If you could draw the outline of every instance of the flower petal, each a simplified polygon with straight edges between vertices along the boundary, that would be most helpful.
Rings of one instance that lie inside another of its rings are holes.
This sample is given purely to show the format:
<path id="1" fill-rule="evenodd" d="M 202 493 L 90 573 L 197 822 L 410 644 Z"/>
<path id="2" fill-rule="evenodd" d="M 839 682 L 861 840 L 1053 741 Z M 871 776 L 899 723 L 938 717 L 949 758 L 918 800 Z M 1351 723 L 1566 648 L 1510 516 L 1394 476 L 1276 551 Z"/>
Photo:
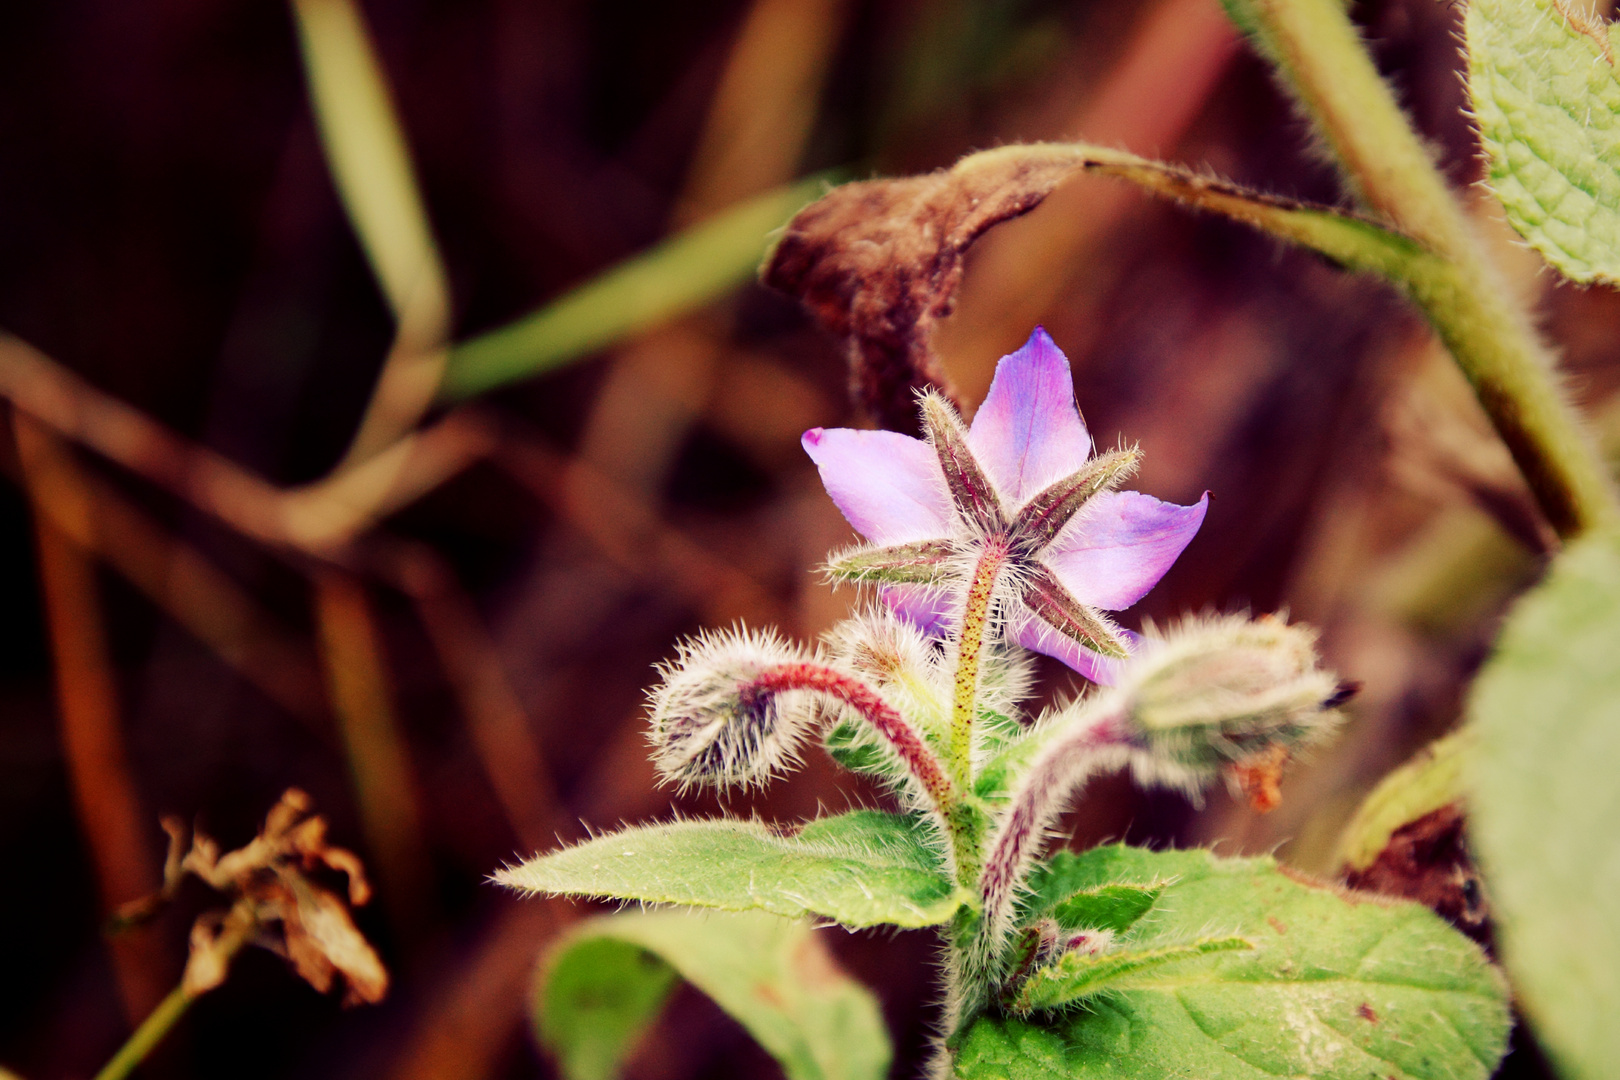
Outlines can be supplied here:
<path id="1" fill-rule="evenodd" d="M 1023 347 L 999 360 L 990 390 L 974 418 L 967 440 L 982 467 L 1000 491 L 1010 513 L 1048 485 L 1078 470 L 1090 456 L 1093 444 L 1076 408 L 1069 362 L 1044 329 L 1037 327 Z"/>
<path id="2" fill-rule="evenodd" d="M 887 546 L 949 535 L 951 524 L 952 505 L 938 457 L 926 442 L 896 432 L 817 428 L 807 431 L 800 442 L 817 466 L 828 494 L 853 527 L 870 541 Z"/>
<path id="3" fill-rule="evenodd" d="M 884 587 L 878 592 L 882 603 L 902 619 L 932 637 L 946 637 L 954 626 L 959 602 L 946 591 L 925 586 L 903 585 Z"/>
<path id="4" fill-rule="evenodd" d="M 1054 657 L 1093 682 L 1105 685 L 1115 685 L 1123 665 L 1130 662 L 1128 658 L 1116 659 L 1103 656 L 1054 629 L 1042 620 L 1024 610 L 1015 615 L 1009 628 L 1012 639 L 1022 647 Z M 1118 632 L 1134 650 L 1142 640 L 1136 633 L 1122 629 Z"/>
<path id="5" fill-rule="evenodd" d="M 1198 531 L 1208 509 L 1208 492 L 1192 507 L 1166 503 L 1145 494 L 1130 491 L 1104 493 L 1094 497 L 1041 557 L 1079 601 L 1104 610 L 1120 610 L 1131 606 L 1157 583 Z"/>

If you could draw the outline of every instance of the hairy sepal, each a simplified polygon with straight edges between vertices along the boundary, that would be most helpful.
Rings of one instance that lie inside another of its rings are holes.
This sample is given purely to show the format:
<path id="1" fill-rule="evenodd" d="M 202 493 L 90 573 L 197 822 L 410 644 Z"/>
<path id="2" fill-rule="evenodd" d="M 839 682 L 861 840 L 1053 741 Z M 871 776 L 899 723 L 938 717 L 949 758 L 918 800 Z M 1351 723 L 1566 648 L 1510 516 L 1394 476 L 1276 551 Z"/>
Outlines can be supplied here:
<path id="1" fill-rule="evenodd" d="M 1122 659 L 1130 655 L 1130 651 L 1117 626 L 1104 615 L 1075 598 L 1052 571 L 1037 562 L 1028 568 L 1022 583 L 1021 599 L 1033 614 L 1064 635 L 1109 658 Z"/>
<path id="2" fill-rule="evenodd" d="M 1069 476 L 1052 484 L 1031 498 L 1017 514 L 1013 531 L 1029 547 L 1031 555 L 1049 546 L 1086 503 L 1099 493 L 1116 489 L 1135 472 L 1142 456 L 1138 448 L 1130 447 L 1103 454 Z"/>
<path id="3" fill-rule="evenodd" d="M 953 547 L 945 540 L 924 540 L 905 544 L 882 547 L 860 546 L 831 556 L 824 568 L 827 576 L 832 582 L 877 585 L 938 585 L 950 580 L 953 569 Z"/>
<path id="4" fill-rule="evenodd" d="M 938 457 L 955 507 L 968 526 L 985 535 L 1003 533 L 1007 526 L 1007 517 L 998 494 L 968 446 L 967 433 L 954 407 L 939 393 L 931 392 L 921 396 L 920 409 L 923 428 Z"/>

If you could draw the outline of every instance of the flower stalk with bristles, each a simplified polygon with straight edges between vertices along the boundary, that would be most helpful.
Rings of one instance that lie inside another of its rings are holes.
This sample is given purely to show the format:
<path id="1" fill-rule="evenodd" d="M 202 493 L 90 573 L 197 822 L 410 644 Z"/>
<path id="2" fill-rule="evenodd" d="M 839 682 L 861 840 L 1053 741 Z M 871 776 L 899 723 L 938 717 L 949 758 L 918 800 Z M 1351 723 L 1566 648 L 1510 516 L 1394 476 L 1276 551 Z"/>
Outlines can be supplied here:
<path id="1" fill-rule="evenodd" d="M 676 661 L 664 667 L 665 681 L 651 694 L 651 741 L 660 778 L 681 788 L 762 785 L 797 762 L 803 740 L 832 714 L 846 714 L 860 719 L 902 767 L 923 807 L 946 821 L 957 815 L 958 791 L 927 741 L 881 693 L 861 677 L 827 663 L 823 657 L 788 643 L 775 634 L 736 630 L 699 636 L 683 645 Z"/>
<path id="2" fill-rule="evenodd" d="M 1049 832 L 1080 789 L 1098 772 L 1129 767 L 1142 783 L 1173 787 L 1194 797 L 1223 776 L 1260 805 L 1275 801 L 1277 776 L 1289 753 L 1324 737 L 1344 688 L 1318 665 L 1313 634 L 1273 618 L 1205 618 L 1141 637 L 1117 626 L 1108 613 L 1131 606 L 1159 579 L 1199 529 L 1208 501 L 1181 507 L 1121 488 L 1141 460 L 1134 446 L 1096 455 L 1075 404 L 1067 361 L 1040 331 L 999 365 L 990 393 L 969 426 L 937 393 L 919 399 L 924 440 L 889 432 L 815 429 L 803 440 L 833 499 L 870 545 L 833 556 L 827 575 L 877 593 L 876 602 L 838 625 L 816 649 L 743 629 L 702 634 L 682 645 L 650 699 L 650 738 L 660 778 L 683 789 L 761 786 L 796 763 L 808 739 L 819 733 L 834 761 L 878 779 L 899 796 L 901 814 L 852 826 L 836 844 L 825 831 L 759 835 L 744 822 L 722 821 L 703 849 L 724 863 L 744 832 L 770 852 L 766 862 L 744 864 L 746 900 L 729 891 L 706 902 L 729 908 L 776 889 L 764 908 L 831 915 L 858 926 L 883 888 L 911 888 L 888 921 L 911 926 L 926 905 L 945 904 L 946 1034 L 955 1035 L 987 1009 L 1021 1016 L 1073 1000 L 1073 987 L 1104 972 L 1189 960 L 1216 950 L 1250 947 L 1242 938 L 1209 938 L 1125 956 L 1110 926 L 1073 921 L 1072 896 L 1046 911 L 1022 908 Z M 520 867 L 501 878 L 524 887 L 665 903 L 673 896 L 662 870 L 642 882 L 633 873 L 642 845 L 617 843 L 568 862 L 573 869 Z M 1029 650 L 1057 657 L 1100 687 L 1033 724 L 1020 710 L 1031 690 Z M 827 886 L 843 898 L 829 908 L 811 906 L 796 874 L 816 860 L 831 860 Z M 923 863 L 899 858 L 893 830 L 911 830 Z M 1156 887 L 1141 887 L 1138 916 L 1156 901 Z M 948 1038 L 936 1066 L 951 1067 Z M 601 894 L 579 885 L 612 882 Z"/>
<path id="3" fill-rule="evenodd" d="M 1314 632 L 1273 617 L 1228 616 L 1189 620 L 1161 636 L 1150 631 L 1116 686 L 1077 703 L 1046 724 L 1047 738 L 1021 777 L 991 839 L 980 881 L 980 931 L 966 969 L 975 979 L 994 980 L 1012 944 L 1017 894 L 1052 824 L 1093 774 L 1129 765 L 1140 784 L 1174 787 L 1195 798 L 1214 780 L 1261 756 L 1278 769 L 1289 753 L 1321 742 L 1337 728 L 1336 708 L 1352 690 L 1318 665 Z"/>

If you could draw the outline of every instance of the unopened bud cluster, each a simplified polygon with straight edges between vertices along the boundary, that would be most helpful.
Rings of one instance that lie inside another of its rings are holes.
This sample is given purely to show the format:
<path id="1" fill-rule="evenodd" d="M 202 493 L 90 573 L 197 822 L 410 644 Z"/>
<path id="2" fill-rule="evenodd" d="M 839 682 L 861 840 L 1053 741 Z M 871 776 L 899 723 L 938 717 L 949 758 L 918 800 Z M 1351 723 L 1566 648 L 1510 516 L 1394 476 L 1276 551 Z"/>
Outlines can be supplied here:
<path id="1" fill-rule="evenodd" d="M 796 762 L 800 744 L 817 719 L 816 696 L 800 690 L 762 686 L 761 680 L 774 670 L 807 660 L 805 651 L 774 634 L 736 630 L 704 634 L 683 644 L 677 657 L 662 668 L 663 682 L 651 693 L 649 741 L 653 744 L 652 758 L 662 780 L 684 788 L 761 785 Z"/>

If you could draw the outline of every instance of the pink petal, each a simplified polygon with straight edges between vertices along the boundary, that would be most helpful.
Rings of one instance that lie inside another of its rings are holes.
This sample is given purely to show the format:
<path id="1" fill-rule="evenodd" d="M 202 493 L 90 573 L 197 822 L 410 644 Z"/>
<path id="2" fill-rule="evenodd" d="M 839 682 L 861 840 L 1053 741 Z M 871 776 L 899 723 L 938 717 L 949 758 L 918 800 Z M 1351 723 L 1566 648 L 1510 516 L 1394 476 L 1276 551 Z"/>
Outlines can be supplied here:
<path id="1" fill-rule="evenodd" d="M 1105 493 L 1094 497 L 1041 557 L 1079 601 L 1104 610 L 1121 610 L 1134 604 L 1159 581 L 1197 532 L 1207 512 L 1209 495 L 1205 493 L 1198 503 L 1187 507 L 1166 503 L 1145 494 L 1130 491 Z"/>
<path id="2" fill-rule="evenodd" d="M 1049 484 L 1078 470 L 1091 455 L 1092 442 L 1077 410 L 1068 360 L 1044 330 L 1038 326 L 1024 346 L 999 361 L 990 389 L 973 420 L 967 442 L 1011 509 L 1018 507 Z"/>
<path id="3" fill-rule="evenodd" d="M 854 528 L 871 542 L 887 545 L 947 536 L 950 532 L 952 506 L 941 466 L 933 449 L 925 442 L 896 432 L 816 428 L 805 432 L 800 443 L 817 466 L 828 494 Z"/>
<path id="4" fill-rule="evenodd" d="M 1105 685 L 1113 685 L 1125 660 L 1107 657 L 1082 645 L 1025 611 L 1014 617 L 1011 636 L 1021 646 L 1056 658 L 1093 682 Z M 1121 633 L 1135 650 L 1141 639 L 1134 632 L 1121 629 Z"/>
<path id="5" fill-rule="evenodd" d="M 909 585 L 885 587 L 880 590 L 880 598 L 885 605 L 898 616 L 932 637 L 944 637 L 951 631 L 955 621 L 955 607 L 960 603 L 944 591 L 923 586 Z"/>

